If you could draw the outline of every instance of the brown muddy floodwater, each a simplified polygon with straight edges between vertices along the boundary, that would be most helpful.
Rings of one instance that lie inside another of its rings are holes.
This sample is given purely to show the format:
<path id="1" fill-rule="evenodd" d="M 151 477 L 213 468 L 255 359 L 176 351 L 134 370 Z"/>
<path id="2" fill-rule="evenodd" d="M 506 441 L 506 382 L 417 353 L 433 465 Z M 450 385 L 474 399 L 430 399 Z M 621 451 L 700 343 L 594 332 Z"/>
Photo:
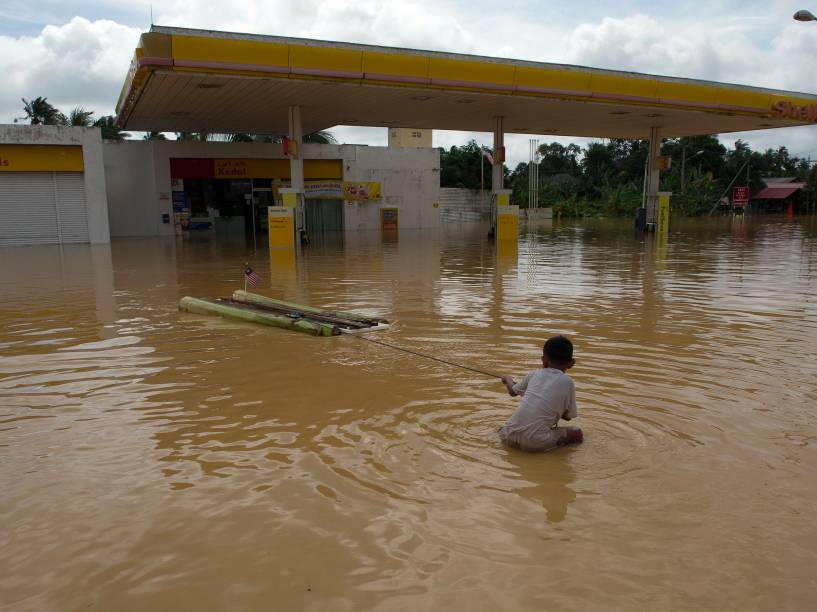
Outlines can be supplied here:
<path id="1" fill-rule="evenodd" d="M 817 225 L 814 218 L 679 221 L 665 245 L 634 237 L 630 222 L 553 223 L 522 235 L 518 249 L 496 253 L 481 229 L 450 225 L 437 233 L 403 232 L 398 239 L 365 234 L 314 243 L 294 262 L 240 245 L 191 240 L 121 239 L 108 245 L 2 249 L 0 327 L 0 601 L 3 610 L 201 611 L 224 610 L 813 610 L 817 593 Z M 498 373 L 522 374 L 537 366 L 542 340 L 554 333 L 567 333 L 576 345 L 575 377 L 585 444 L 538 456 L 502 448 L 494 433 L 516 405 L 497 381 L 349 337 L 323 338 L 177 312 L 181 296 L 224 296 L 239 287 L 246 258 L 262 276 L 261 294 L 386 317 L 395 323 L 380 339 Z"/>

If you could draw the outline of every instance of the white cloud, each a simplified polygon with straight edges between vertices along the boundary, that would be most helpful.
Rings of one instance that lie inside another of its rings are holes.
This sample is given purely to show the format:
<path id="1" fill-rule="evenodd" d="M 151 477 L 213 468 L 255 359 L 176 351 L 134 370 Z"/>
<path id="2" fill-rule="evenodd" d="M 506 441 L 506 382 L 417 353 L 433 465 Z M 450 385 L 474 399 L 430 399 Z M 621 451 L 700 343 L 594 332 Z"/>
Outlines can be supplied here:
<path id="1" fill-rule="evenodd" d="M 0 90 L 0 120 L 9 121 L 22 115 L 21 96 L 28 99 L 38 96 L 47 97 L 50 102 L 65 112 L 76 105 L 96 110 L 97 116 L 112 113 L 141 31 L 111 21 L 101 20 L 92 22 L 80 17 L 75 17 L 62 26 L 48 25 L 35 37 L 15 37 L 0 36 L 0 72 L 3 76 L 3 86 Z"/>
<path id="2" fill-rule="evenodd" d="M 207 0 L 171 0 L 154 9 L 155 23 L 168 26 L 211 28 L 230 31 L 325 39 L 352 42 L 474 52 L 478 45 L 478 39 L 463 25 L 468 16 L 450 2 L 425 3 L 396 0 L 385 2 L 378 0 L 303 0 L 291 2 L 285 0 L 232 3 L 214 3 Z"/>
<path id="3" fill-rule="evenodd" d="M 792 22 L 789 3 L 776 2 L 774 14 L 763 1 L 717 6 L 711 3 L 692 10 L 625 2 L 604 8 L 609 16 L 587 21 L 588 10 L 579 3 L 544 9 L 539 2 L 514 2 L 500 6 L 478 0 L 468 3 L 446 0 L 430 2 L 364 0 L 234 1 L 226 4 L 200 0 L 169 0 L 154 6 L 154 20 L 157 24 L 379 44 L 578 64 L 805 91 L 813 90 L 810 68 L 817 58 L 817 25 Z M 0 122 L 22 114 L 20 97 L 44 96 L 65 111 L 78 104 L 95 109 L 98 115 L 112 112 L 141 29 L 108 20 L 91 20 L 75 17 L 60 25 L 47 25 L 37 36 L 0 36 L 0 74 L 4 75 L 0 96 Z M 786 145 L 796 154 L 815 150 L 815 127 L 742 134 L 754 147 Z M 386 129 L 344 127 L 333 130 L 341 140 L 380 144 L 386 143 Z M 490 133 L 435 132 L 435 147 L 462 144 L 471 138 L 490 146 Z M 529 136 L 507 136 L 508 165 L 527 160 Z M 565 142 L 570 139 L 541 136 L 540 140 Z M 104 13 L 105 3 L 97 2 L 94 10 Z"/>

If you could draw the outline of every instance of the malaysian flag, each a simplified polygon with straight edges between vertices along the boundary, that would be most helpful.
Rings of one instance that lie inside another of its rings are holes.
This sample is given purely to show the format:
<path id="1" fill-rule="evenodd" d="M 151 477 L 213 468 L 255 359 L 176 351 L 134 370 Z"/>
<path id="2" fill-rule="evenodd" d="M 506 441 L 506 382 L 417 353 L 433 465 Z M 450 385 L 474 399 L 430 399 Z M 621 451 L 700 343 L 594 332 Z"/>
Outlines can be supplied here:
<path id="1" fill-rule="evenodd" d="M 254 287 L 261 279 L 252 269 L 247 262 L 244 270 L 245 286 L 248 285 Z"/>
<path id="2" fill-rule="evenodd" d="M 494 165 L 494 160 L 493 155 L 491 150 L 484 146 L 481 146 L 481 151 L 483 156 L 488 160 L 490 164 Z"/>

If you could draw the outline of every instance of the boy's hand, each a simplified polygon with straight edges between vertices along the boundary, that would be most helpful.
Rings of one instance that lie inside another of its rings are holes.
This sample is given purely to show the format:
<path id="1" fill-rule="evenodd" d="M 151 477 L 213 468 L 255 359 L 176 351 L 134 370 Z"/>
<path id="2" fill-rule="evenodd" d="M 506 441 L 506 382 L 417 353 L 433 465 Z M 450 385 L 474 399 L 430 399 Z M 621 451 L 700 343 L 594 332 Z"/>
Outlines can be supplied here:
<path id="1" fill-rule="evenodd" d="M 514 391 L 513 388 L 516 383 L 512 376 L 508 375 L 503 375 L 501 380 L 505 385 L 507 389 L 509 394 L 513 397 L 517 395 Z"/>

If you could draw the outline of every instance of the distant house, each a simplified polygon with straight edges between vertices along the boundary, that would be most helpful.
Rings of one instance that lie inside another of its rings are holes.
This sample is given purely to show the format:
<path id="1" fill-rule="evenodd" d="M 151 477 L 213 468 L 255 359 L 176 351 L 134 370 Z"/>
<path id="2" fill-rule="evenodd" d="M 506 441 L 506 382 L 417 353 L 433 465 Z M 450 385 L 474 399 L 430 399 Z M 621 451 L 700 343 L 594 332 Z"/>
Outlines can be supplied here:
<path id="1" fill-rule="evenodd" d="M 763 179 L 765 186 L 750 198 L 754 210 L 761 212 L 793 212 L 797 203 L 801 198 L 799 196 L 801 191 L 805 186 L 805 182 L 798 182 L 792 177 L 769 177 Z"/>

